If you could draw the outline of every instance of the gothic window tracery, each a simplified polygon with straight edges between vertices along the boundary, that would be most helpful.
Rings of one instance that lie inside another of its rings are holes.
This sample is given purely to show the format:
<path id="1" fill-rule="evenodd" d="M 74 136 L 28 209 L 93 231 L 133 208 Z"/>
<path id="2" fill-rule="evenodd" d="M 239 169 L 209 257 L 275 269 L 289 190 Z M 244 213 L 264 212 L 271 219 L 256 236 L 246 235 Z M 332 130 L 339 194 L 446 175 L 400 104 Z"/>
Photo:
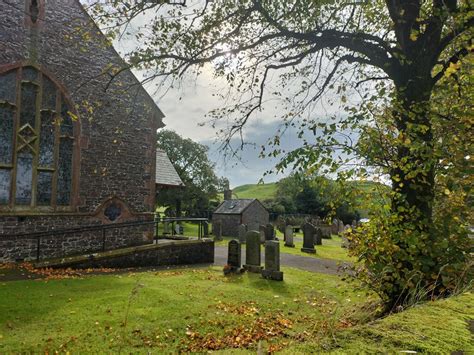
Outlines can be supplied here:
<path id="1" fill-rule="evenodd" d="M 75 123 L 72 118 L 72 110 L 64 95 L 50 78 L 32 66 L 24 66 L 0 74 L 0 208 L 7 206 L 13 208 L 35 208 L 41 206 L 58 207 L 71 205 L 72 199 L 73 173 L 73 156 L 75 144 Z"/>

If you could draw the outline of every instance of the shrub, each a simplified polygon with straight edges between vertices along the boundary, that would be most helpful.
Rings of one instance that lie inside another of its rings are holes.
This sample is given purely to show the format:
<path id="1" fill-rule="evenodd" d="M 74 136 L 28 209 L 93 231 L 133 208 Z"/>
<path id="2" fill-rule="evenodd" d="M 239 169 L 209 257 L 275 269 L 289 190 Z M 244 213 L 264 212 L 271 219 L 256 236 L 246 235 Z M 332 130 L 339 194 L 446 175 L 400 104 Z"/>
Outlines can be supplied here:
<path id="1" fill-rule="evenodd" d="M 453 222 L 456 220 L 446 221 L 447 215 L 433 225 L 430 234 L 420 232 L 418 227 L 402 221 L 400 215 L 387 213 L 376 217 L 372 217 L 370 221 L 347 233 L 350 247 L 349 254 L 356 257 L 359 262 L 355 268 L 356 276 L 381 297 L 389 309 L 404 304 L 415 295 L 420 299 L 420 290 L 423 290 L 423 298 L 435 298 L 455 293 L 459 288 L 472 280 L 473 272 L 470 256 L 473 250 L 467 227 Z"/>

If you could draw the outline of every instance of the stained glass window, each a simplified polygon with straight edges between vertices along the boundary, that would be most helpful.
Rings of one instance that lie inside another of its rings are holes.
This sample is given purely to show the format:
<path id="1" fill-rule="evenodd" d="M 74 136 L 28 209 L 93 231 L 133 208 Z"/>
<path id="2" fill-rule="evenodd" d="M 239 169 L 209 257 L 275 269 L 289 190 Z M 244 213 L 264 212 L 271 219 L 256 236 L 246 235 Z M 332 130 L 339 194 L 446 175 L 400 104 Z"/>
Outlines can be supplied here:
<path id="1" fill-rule="evenodd" d="M 14 111 L 9 107 L 0 107 L 0 163 L 7 164 L 11 164 L 13 148 L 13 135 L 14 115 Z"/>
<path id="2" fill-rule="evenodd" d="M 0 76 L 0 101 L 4 101 L 9 102 L 15 104 L 16 88 L 17 71 L 11 71 L 7 73 Z"/>
<path id="3" fill-rule="evenodd" d="M 70 110 L 68 106 L 64 100 L 62 100 L 61 108 L 61 119 L 62 117 L 61 126 L 61 133 L 62 135 L 73 136 L 73 122 L 71 116 Z"/>
<path id="4" fill-rule="evenodd" d="M 39 161 L 38 163 L 40 167 L 52 167 L 54 163 L 54 157 L 55 135 L 54 114 L 49 111 L 42 111 L 41 116 L 40 144 Z"/>
<path id="5" fill-rule="evenodd" d="M 23 153 L 18 154 L 17 160 L 16 181 L 16 203 L 20 205 L 28 205 L 31 203 L 32 191 L 32 183 L 33 161 L 33 157 L 31 153 L 25 153 L 21 152 Z"/>
<path id="6" fill-rule="evenodd" d="M 29 83 L 22 83 L 21 92 L 21 113 L 20 124 L 22 125 L 29 124 L 33 128 L 35 127 L 36 113 L 37 86 L 33 84 Z"/>
<path id="7" fill-rule="evenodd" d="M 27 81 L 37 82 L 38 80 L 38 71 L 33 67 L 29 67 L 24 67 L 22 71 L 22 80 Z"/>
<path id="8" fill-rule="evenodd" d="M 5 73 L 0 73 L 0 207 L 7 205 L 14 208 L 19 205 L 23 211 L 27 207 L 33 208 L 46 206 L 56 208 L 57 206 L 66 207 L 71 205 L 72 197 L 74 142 L 74 121 L 71 114 L 71 107 L 54 82 L 34 67 L 30 66 L 11 70 Z"/>
<path id="9" fill-rule="evenodd" d="M 48 78 L 44 76 L 43 77 L 43 82 L 42 103 L 42 109 L 45 110 L 52 110 L 52 111 L 56 110 L 56 87 L 54 83 Z"/>
<path id="10" fill-rule="evenodd" d="M 10 190 L 10 170 L 4 169 L 0 169 L 0 204 L 8 204 L 9 200 Z"/>
<path id="11" fill-rule="evenodd" d="M 37 195 L 37 201 L 38 205 L 45 205 L 47 206 L 51 204 L 52 198 L 52 183 L 53 173 L 48 171 L 48 172 L 38 172 Z"/>
<path id="12" fill-rule="evenodd" d="M 68 138 L 62 138 L 60 143 L 59 152 L 58 175 L 58 190 L 57 201 L 58 205 L 69 205 L 70 201 L 71 190 L 72 180 L 72 167 L 73 143 L 72 139 Z"/>

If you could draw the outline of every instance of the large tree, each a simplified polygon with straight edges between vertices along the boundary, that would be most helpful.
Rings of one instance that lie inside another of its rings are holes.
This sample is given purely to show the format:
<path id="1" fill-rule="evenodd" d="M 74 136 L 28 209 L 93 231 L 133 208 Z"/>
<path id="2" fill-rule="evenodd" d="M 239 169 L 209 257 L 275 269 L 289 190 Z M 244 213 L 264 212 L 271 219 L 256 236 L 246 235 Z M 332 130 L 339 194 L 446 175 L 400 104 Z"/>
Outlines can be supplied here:
<path id="1" fill-rule="evenodd" d="M 314 131 L 314 140 L 305 139 L 302 148 L 286 153 L 276 147 L 270 154 L 283 153 L 281 169 L 292 163 L 305 169 L 327 168 L 330 172 L 339 169 L 350 159 L 332 160 L 336 151 L 351 155 L 359 165 L 366 165 L 360 172 L 379 170 L 389 176 L 393 190 L 390 208 L 397 230 L 411 231 L 407 240 L 397 236 L 397 247 L 406 252 L 399 262 L 404 270 L 403 282 L 389 275 L 393 287 L 384 291 L 391 303 L 400 298 L 414 269 L 418 270 L 416 260 L 424 259 L 421 284 L 429 284 L 440 269 L 432 250 L 428 251 L 422 245 L 434 244 L 433 216 L 438 158 L 436 153 L 431 105 L 434 88 L 444 76 L 459 65 L 472 49 L 474 14 L 471 0 L 391 0 L 361 1 L 297 0 L 187 1 L 185 6 L 168 6 L 165 1 L 124 0 L 108 2 L 106 18 L 122 29 L 122 25 L 146 12 L 147 25 L 136 33 L 141 45 L 128 56 L 129 64 L 147 70 L 150 78 L 177 78 L 191 72 L 201 73 L 207 62 L 211 64 L 216 74 L 228 81 L 234 105 L 213 112 L 215 121 L 231 118 L 224 132 L 224 140 L 229 143 L 234 135 L 241 135 L 244 125 L 265 107 L 266 99 L 280 97 L 285 106 L 282 122 L 286 126 L 298 124 L 302 130 Z M 342 108 L 347 111 L 347 116 L 340 116 L 339 121 L 317 120 L 314 111 L 315 103 L 329 93 L 337 94 Z M 354 143 L 350 131 L 364 134 L 367 128 L 376 127 L 381 141 L 389 137 L 390 146 L 377 145 L 388 150 L 371 151 Z M 354 104 L 354 91 L 362 94 L 362 100 Z M 278 147 L 280 133 L 270 142 Z M 363 156 L 369 152 L 377 156 Z M 121 72 L 116 69 L 112 77 Z"/>

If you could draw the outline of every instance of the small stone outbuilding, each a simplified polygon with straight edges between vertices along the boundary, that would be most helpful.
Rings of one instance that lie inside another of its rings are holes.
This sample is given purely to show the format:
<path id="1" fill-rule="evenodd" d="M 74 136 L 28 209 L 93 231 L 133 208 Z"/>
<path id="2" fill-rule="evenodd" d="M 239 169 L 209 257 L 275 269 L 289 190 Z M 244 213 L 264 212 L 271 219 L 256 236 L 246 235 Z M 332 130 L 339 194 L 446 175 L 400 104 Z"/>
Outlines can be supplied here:
<path id="1" fill-rule="evenodd" d="M 222 236 L 238 236 L 238 226 L 241 224 L 245 224 L 248 226 L 248 230 L 259 230 L 259 226 L 269 224 L 269 213 L 260 201 L 256 199 L 230 199 L 222 202 L 213 214 L 212 219 L 213 224 L 220 220 L 222 227 Z"/>

